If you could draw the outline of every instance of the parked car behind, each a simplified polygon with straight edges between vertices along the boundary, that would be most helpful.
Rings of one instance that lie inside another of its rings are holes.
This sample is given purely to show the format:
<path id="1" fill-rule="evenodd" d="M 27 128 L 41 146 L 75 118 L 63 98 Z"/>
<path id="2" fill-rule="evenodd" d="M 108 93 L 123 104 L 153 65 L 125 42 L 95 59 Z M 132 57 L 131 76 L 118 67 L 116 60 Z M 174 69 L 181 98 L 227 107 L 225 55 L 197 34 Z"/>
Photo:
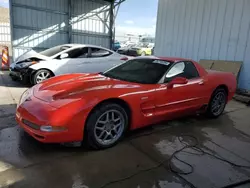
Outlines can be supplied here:
<path id="1" fill-rule="evenodd" d="M 122 55 L 134 56 L 136 56 L 132 54 L 134 53 L 131 52 L 133 47 L 137 46 L 134 44 L 132 44 L 125 47 L 122 47 L 117 50 L 117 54 L 118 53 Z"/>
<path id="2" fill-rule="evenodd" d="M 73 44 L 63 44 L 65 45 L 56 46 L 44 51 L 38 53 L 32 50 L 20 56 L 14 63 L 10 65 L 10 75 L 14 81 L 15 80 L 19 79 L 32 84 L 36 84 L 41 82 L 51 77 L 63 74 L 72 73 L 86 73 L 101 72 L 109 69 L 112 67 L 121 63 L 128 58 L 108 49 L 98 46 L 93 45 Z"/>
<path id="3" fill-rule="evenodd" d="M 140 43 L 136 45 L 131 45 L 127 47 L 121 48 L 117 51 L 120 54 L 131 56 L 143 56 L 152 55 L 152 50 L 153 46 L 146 45 L 141 43 Z"/>
<path id="4" fill-rule="evenodd" d="M 136 51 L 137 56 L 141 56 L 152 55 L 152 51 L 154 44 L 151 44 L 142 43 L 138 44 L 136 47 L 132 48 Z"/>
<path id="5" fill-rule="evenodd" d="M 120 48 L 121 48 L 120 42 L 116 41 L 117 42 L 114 42 L 113 46 L 113 50 L 116 51 Z"/>

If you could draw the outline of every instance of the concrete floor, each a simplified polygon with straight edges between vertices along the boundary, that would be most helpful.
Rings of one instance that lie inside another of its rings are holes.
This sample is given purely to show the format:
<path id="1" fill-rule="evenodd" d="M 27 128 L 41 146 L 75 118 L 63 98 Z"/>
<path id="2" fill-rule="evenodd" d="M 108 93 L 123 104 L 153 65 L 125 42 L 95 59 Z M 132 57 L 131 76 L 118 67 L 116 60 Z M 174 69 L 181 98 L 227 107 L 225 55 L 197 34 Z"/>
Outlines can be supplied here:
<path id="1" fill-rule="evenodd" d="M 16 104 L 22 92 L 26 89 L 20 84 L 11 81 L 6 72 L 0 72 L 0 187 L 47 188 L 85 188 L 90 187 L 96 188 L 103 187 L 114 188 L 118 187 L 125 188 L 164 188 L 199 187 L 203 188 L 218 187 L 223 187 L 235 183 L 248 180 L 250 176 L 250 168 L 242 168 L 231 165 L 215 158 L 210 155 L 204 154 L 192 149 L 186 149 L 182 152 L 178 154 L 178 158 L 188 163 L 193 166 L 193 173 L 186 175 L 175 174 L 170 171 L 168 164 L 168 160 L 173 153 L 184 146 L 177 138 L 183 139 L 186 143 L 192 144 L 193 138 L 184 135 L 190 135 L 195 136 L 199 141 L 199 147 L 212 154 L 226 159 L 238 164 L 250 166 L 250 108 L 240 103 L 233 101 L 229 103 L 223 116 L 217 119 L 207 119 L 198 116 L 185 118 L 160 124 L 130 133 L 123 141 L 116 146 L 107 150 L 97 151 L 91 151 L 81 147 L 75 147 L 71 145 L 41 144 L 36 141 L 23 132 L 16 123 L 14 117 Z M 177 170 L 184 172 L 190 171 L 190 167 L 173 158 L 173 164 Z M 249 183 L 241 187 L 250 187 Z"/>

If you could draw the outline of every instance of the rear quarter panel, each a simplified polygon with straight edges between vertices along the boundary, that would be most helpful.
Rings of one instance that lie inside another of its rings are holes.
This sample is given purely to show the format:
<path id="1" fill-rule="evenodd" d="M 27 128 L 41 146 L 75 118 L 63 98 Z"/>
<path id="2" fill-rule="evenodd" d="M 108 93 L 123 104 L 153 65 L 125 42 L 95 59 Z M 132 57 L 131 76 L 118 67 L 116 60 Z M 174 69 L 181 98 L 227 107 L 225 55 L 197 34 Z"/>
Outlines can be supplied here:
<path id="1" fill-rule="evenodd" d="M 235 91 L 236 91 L 237 85 L 236 77 L 231 73 L 216 71 L 207 70 L 208 74 L 206 76 L 207 81 L 206 81 L 210 91 L 211 91 L 211 96 L 217 87 L 222 86 L 226 86 L 228 90 L 228 101 L 231 100 L 234 95 Z"/>

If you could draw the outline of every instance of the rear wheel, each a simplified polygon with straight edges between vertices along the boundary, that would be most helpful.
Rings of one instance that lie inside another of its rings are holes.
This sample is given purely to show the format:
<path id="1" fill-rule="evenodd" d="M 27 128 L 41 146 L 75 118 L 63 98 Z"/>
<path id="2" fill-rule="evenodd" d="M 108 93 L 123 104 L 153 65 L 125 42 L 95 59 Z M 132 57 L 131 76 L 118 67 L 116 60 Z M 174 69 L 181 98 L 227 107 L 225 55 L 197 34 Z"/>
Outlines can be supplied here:
<path id="1" fill-rule="evenodd" d="M 220 88 L 216 89 L 212 95 L 212 96 L 209 103 L 207 110 L 207 115 L 212 118 L 216 118 L 220 116 L 223 112 L 225 108 L 227 101 L 227 93 L 225 89 L 223 88 Z"/>
<path id="2" fill-rule="evenodd" d="M 53 76 L 53 75 L 50 71 L 45 69 L 40 69 L 42 70 L 38 70 L 34 75 L 32 80 L 34 85 L 40 83 L 45 80 Z"/>
<path id="3" fill-rule="evenodd" d="M 90 115 L 86 124 L 85 134 L 87 143 L 89 146 L 95 149 L 102 149 L 111 147 L 117 143 L 122 137 L 128 125 L 128 117 L 126 112 L 120 105 L 113 103 L 103 103 L 99 108 L 94 110 Z"/>

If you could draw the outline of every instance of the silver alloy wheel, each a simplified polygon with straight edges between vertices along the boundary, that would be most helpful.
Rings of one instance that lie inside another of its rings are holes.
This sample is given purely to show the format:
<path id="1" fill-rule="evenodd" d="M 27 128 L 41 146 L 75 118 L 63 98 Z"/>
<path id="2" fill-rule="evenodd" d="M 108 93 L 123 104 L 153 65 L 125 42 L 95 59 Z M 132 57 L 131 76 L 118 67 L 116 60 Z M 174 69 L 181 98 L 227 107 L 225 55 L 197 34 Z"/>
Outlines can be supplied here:
<path id="1" fill-rule="evenodd" d="M 116 142 L 121 136 L 124 130 L 125 124 L 125 120 L 123 115 L 120 111 L 112 109 L 103 113 L 98 119 L 96 122 L 94 130 L 94 134 L 96 139 L 99 144 L 106 145 L 110 145 Z"/>
<path id="2" fill-rule="evenodd" d="M 43 71 L 39 73 L 36 77 L 36 83 L 40 83 L 45 80 L 49 78 L 50 78 L 50 73 L 48 72 Z"/>
<path id="3" fill-rule="evenodd" d="M 212 102 L 211 110 L 214 115 L 216 116 L 222 113 L 226 104 L 226 96 L 224 92 L 218 92 L 213 99 Z"/>

